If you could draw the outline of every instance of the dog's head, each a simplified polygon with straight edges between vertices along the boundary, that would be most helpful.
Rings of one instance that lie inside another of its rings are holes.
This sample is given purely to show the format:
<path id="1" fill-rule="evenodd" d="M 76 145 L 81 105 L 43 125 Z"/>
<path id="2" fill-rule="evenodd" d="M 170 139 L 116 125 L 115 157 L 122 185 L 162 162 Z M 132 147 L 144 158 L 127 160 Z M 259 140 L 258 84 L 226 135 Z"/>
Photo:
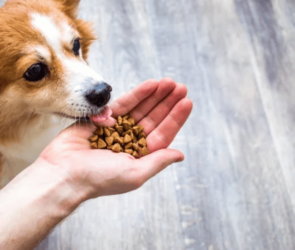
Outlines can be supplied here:
<path id="1" fill-rule="evenodd" d="M 86 60 L 89 47 L 94 39 L 93 31 L 90 24 L 77 18 L 79 0 L 9 0 L 0 10 L 0 110 L 2 119 L 6 119 L 17 114 L 26 114 L 34 112 L 36 114 L 56 114 L 67 117 L 80 118 L 98 114 L 103 110 L 110 99 L 111 88 L 100 75 L 96 73 L 87 65 Z"/>

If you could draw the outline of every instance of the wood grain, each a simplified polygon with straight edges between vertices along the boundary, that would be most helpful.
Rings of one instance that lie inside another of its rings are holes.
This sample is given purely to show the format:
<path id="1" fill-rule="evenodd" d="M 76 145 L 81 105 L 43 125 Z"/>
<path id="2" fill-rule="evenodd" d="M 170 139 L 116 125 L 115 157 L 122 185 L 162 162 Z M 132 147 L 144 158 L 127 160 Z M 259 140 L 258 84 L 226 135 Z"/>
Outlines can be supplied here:
<path id="1" fill-rule="evenodd" d="M 290 0 L 229 0 L 225 1 L 191 0 L 131 0 L 127 1 L 111 0 L 82 0 L 80 16 L 94 22 L 100 40 L 92 47 L 89 61 L 93 68 L 105 77 L 112 86 L 116 97 L 148 78 L 161 78 L 167 75 L 187 85 L 194 107 L 192 115 L 172 145 L 186 154 L 186 160 L 167 169 L 136 191 L 125 195 L 96 199 L 83 204 L 77 211 L 54 230 L 36 249 L 41 250 L 128 250 L 148 249 L 153 250 L 234 250 L 284 250 L 295 249 L 295 159 L 294 155 L 295 135 L 294 83 L 295 2 Z"/>

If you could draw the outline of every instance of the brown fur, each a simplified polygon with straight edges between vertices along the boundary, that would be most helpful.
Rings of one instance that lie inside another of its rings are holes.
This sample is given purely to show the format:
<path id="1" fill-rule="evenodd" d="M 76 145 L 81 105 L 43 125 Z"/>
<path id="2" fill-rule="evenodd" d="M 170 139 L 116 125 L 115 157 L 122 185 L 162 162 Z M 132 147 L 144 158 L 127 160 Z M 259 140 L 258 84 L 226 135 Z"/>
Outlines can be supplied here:
<path id="1" fill-rule="evenodd" d="M 37 54 L 26 53 L 26 49 L 36 45 L 41 44 L 46 46 L 46 42 L 39 32 L 33 29 L 30 23 L 30 18 L 29 13 L 35 12 L 54 15 L 55 19 L 60 20 L 65 20 L 78 31 L 82 39 L 81 44 L 84 58 L 86 59 L 90 45 L 95 38 L 90 24 L 77 18 L 77 12 L 79 1 L 75 0 L 9 0 L 0 10 L 0 81 L 0 143 L 3 144 L 20 140 L 26 128 L 38 120 L 39 115 L 35 108 L 43 107 L 44 108 L 49 107 L 58 111 L 64 108 L 62 101 L 66 95 L 63 85 L 63 74 L 61 62 L 52 54 L 51 62 L 49 66 L 50 70 L 48 77 L 37 84 L 28 82 L 22 76 L 31 65 L 41 60 Z M 70 49 L 65 47 L 65 51 Z"/>

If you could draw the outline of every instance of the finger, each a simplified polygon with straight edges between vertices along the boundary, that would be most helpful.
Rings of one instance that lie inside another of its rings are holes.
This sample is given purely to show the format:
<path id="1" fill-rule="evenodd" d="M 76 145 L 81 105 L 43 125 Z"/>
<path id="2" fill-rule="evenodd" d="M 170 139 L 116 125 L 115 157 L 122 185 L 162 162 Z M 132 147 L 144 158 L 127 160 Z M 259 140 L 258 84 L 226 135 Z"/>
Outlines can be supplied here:
<path id="1" fill-rule="evenodd" d="M 144 131 L 147 135 L 151 133 L 165 118 L 171 111 L 173 108 L 178 102 L 180 100 L 186 97 L 187 93 L 187 87 L 183 84 L 178 83 L 177 85 L 176 83 L 176 88 L 161 102 L 145 117 L 139 122 L 139 124 L 144 126 Z"/>
<path id="2" fill-rule="evenodd" d="M 138 122 L 144 117 L 167 96 L 175 89 L 176 85 L 175 81 L 173 79 L 169 78 L 163 78 L 159 83 L 159 85 L 155 92 L 150 96 L 143 101 L 129 113 L 134 118 L 136 123 Z"/>
<path id="3" fill-rule="evenodd" d="M 144 82 L 139 85 L 121 97 L 119 98 L 110 105 L 110 109 L 111 108 L 113 113 L 113 117 L 117 117 L 120 115 L 124 115 L 128 113 L 133 109 L 141 102 L 152 94 L 157 88 L 159 84 L 158 81 L 152 79 Z"/>
<path id="4" fill-rule="evenodd" d="M 176 162 L 179 162 L 184 160 L 184 156 L 180 151 L 172 149 L 162 149 L 133 162 L 134 165 L 131 167 L 132 173 L 129 178 L 130 178 L 131 182 L 135 183 L 136 187 L 137 188 L 144 184 L 145 182 L 157 174 L 170 165 Z"/>
<path id="5" fill-rule="evenodd" d="M 185 98 L 178 102 L 169 114 L 164 120 L 156 129 L 151 132 L 147 138 L 147 142 L 149 150 L 153 152 L 160 149 L 167 148 L 171 143 L 188 118 L 193 108 L 193 104 L 191 100 L 187 98 Z"/>

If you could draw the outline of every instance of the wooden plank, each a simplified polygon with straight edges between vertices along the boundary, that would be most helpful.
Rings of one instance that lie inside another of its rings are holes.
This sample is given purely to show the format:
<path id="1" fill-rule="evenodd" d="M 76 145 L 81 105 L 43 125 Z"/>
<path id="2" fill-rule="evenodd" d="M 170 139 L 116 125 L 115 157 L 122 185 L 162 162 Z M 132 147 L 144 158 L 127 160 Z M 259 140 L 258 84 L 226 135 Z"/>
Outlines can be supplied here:
<path id="1" fill-rule="evenodd" d="M 293 210 L 286 187 L 285 171 L 292 175 L 292 171 L 282 169 L 277 154 L 277 149 L 273 143 L 272 133 L 269 128 L 271 122 L 265 109 L 265 105 L 260 95 L 264 95 L 259 88 L 255 71 L 264 72 L 265 68 L 261 65 L 255 68 L 252 62 L 251 53 L 259 59 L 263 51 L 254 54 L 250 36 L 245 28 L 243 20 L 236 11 L 242 3 L 222 2 L 199 1 L 198 9 L 194 8 L 196 2 L 189 4 L 183 2 L 187 19 L 186 23 L 194 23 L 189 33 L 193 35 L 199 61 L 196 73 L 202 77 L 202 84 L 198 84 L 200 94 L 195 102 L 199 117 L 195 121 L 194 126 L 197 136 L 193 139 L 200 143 L 193 151 L 199 154 L 192 156 L 191 165 L 195 164 L 195 170 L 183 171 L 184 178 L 179 177 L 180 185 L 184 189 L 179 196 L 187 200 L 187 206 L 199 216 L 199 221 L 184 232 L 190 240 L 192 249 L 207 249 L 211 247 L 219 249 L 293 249 L 292 235 L 294 218 L 291 211 Z M 289 100 L 288 105 L 292 104 L 287 92 L 281 94 L 280 102 Z M 189 226 L 197 216 L 191 213 L 186 219 Z M 193 182 L 197 186 L 204 187 L 200 191 L 193 189 Z M 288 154 L 286 161 L 291 160 L 292 156 Z M 198 17 L 197 21 L 192 21 L 194 15 Z M 189 180 L 193 181 L 191 185 L 186 185 Z M 278 237 L 284 233 L 284 240 Z M 248 17 L 252 13 L 245 13 Z M 281 51 L 275 52 L 279 56 Z M 247 27 L 254 24 L 248 23 Z M 264 50 L 271 49 L 267 46 Z"/>

